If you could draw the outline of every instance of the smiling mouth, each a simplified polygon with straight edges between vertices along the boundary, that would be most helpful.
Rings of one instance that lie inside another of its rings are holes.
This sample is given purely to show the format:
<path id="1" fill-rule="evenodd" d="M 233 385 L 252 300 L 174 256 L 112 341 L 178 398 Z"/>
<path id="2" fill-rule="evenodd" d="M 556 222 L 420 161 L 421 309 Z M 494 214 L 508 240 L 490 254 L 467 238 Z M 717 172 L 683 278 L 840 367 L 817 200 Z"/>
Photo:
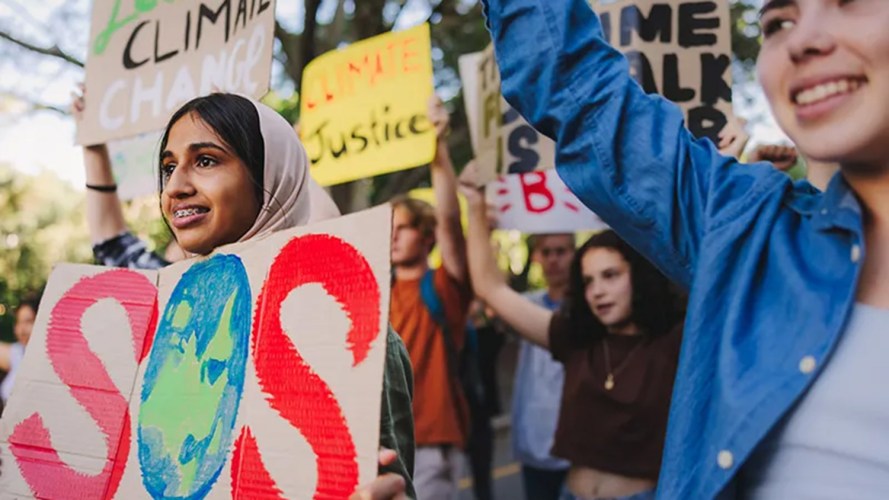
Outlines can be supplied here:
<path id="1" fill-rule="evenodd" d="M 189 207 L 191 208 L 180 209 L 173 212 L 173 217 L 176 219 L 180 219 L 190 217 L 192 216 L 209 212 L 209 209 L 202 207 Z"/>
<path id="2" fill-rule="evenodd" d="M 809 87 L 794 92 L 791 98 L 794 103 L 800 106 L 808 106 L 816 104 L 836 96 L 853 93 L 866 83 L 866 80 L 855 78 L 844 78 L 822 83 Z"/>

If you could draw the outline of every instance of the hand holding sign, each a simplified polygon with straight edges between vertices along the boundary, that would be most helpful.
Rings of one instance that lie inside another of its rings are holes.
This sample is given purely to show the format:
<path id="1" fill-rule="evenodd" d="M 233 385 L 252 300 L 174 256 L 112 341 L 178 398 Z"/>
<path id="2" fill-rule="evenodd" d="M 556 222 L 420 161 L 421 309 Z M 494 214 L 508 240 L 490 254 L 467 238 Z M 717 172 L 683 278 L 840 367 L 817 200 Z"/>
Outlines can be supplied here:
<path id="1" fill-rule="evenodd" d="M 409 500 L 405 493 L 406 489 L 405 479 L 401 476 L 393 473 L 388 473 L 377 477 L 373 482 L 362 487 L 350 496 L 348 500 Z M 397 455 L 393 450 L 385 449 L 381 449 L 379 456 L 379 466 L 384 467 L 390 465 L 397 459 Z"/>
<path id="2" fill-rule="evenodd" d="M 436 132 L 436 139 L 442 144 L 450 133 L 450 116 L 442 101 L 436 93 L 430 98 L 427 109 L 427 114 L 431 123 L 434 127 Z"/>
<path id="3" fill-rule="evenodd" d="M 459 177 L 459 190 L 466 200 L 470 210 L 480 207 L 484 204 L 484 188 L 479 186 L 479 177 L 481 176 L 479 164 L 475 160 L 471 160 L 463 169 Z"/>
<path id="4" fill-rule="evenodd" d="M 3 465 L 3 493 L 8 496 L 58 498 L 226 497 L 237 498 L 347 498 L 361 482 L 396 493 L 405 484 L 388 475 L 370 483 L 377 476 L 379 411 L 387 320 L 391 209 L 384 207 L 317 225 L 273 234 L 264 240 L 230 246 L 204 259 L 179 263 L 154 273 L 86 266 L 61 265 L 52 274 L 13 396 L 3 416 L 0 445 L 14 460 Z"/>
<path id="5" fill-rule="evenodd" d="M 751 163 L 763 161 L 772 163 L 778 170 L 787 171 L 797 163 L 798 155 L 796 148 L 790 145 L 774 144 L 764 144 L 758 146 L 752 151 L 747 159 Z"/>

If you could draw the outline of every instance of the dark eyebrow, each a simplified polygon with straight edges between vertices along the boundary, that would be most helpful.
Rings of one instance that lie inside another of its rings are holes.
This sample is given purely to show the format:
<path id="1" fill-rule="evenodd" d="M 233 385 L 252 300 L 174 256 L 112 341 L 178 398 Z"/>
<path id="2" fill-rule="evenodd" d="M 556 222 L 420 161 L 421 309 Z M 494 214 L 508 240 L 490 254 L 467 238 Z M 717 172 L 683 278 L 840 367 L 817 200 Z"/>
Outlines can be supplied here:
<path id="1" fill-rule="evenodd" d="M 796 4 L 796 0 L 767 0 L 763 7 L 759 11 L 758 15 L 760 18 L 767 12 L 771 10 L 787 7 Z"/>
<path id="2" fill-rule="evenodd" d="M 226 149 L 219 145 L 215 143 L 211 142 L 199 142 L 190 144 L 188 148 L 190 152 L 194 152 L 203 149 L 215 149 L 227 154 L 229 153 Z M 162 152 L 160 157 L 162 161 L 163 160 L 174 155 L 170 150 L 166 150 Z"/>

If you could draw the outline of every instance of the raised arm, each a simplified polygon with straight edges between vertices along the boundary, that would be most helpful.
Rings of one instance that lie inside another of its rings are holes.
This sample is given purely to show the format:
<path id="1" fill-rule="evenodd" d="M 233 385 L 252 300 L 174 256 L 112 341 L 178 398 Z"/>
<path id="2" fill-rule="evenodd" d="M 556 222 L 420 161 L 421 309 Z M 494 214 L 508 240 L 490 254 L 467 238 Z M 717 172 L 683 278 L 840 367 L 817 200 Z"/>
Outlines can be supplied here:
<path id="1" fill-rule="evenodd" d="M 449 116 L 441 101 L 436 95 L 430 99 L 428 112 L 430 120 L 436 128 L 437 139 L 436 154 L 430 166 L 432 185 L 436 199 L 435 207 L 436 219 L 436 238 L 442 257 L 442 264 L 449 275 L 458 282 L 465 283 L 467 279 L 466 254 L 466 245 L 460 219 L 460 210 L 457 194 L 457 180 L 448 150 L 447 139 L 449 128 Z"/>
<path id="2" fill-rule="evenodd" d="M 495 311 L 498 316 L 524 338 L 545 348 L 549 346 L 549 327 L 553 312 L 532 302 L 509 287 L 503 274 L 498 267 L 490 243 L 490 233 L 484 197 L 476 187 L 474 179 L 470 179 L 473 165 L 469 164 L 461 177 L 461 190 L 466 198 L 469 208 L 469 223 L 467 241 L 468 264 L 473 288 L 477 296 Z"/>
<path id="3" fill-rule="evenodd" d="M 106 144 L 83 147 L 83 156 L 85 169 L 87 189 L 86 196 L 87 220 L 91 240 L 94 245 L 104 242 L 126 231 L 127 227 L 124 218 L 120 200 L 117 194 L 115 181 L 112 171 L 110 158 Z M 84 96 L 75 96 L 71 107 L 72 113 L 78 122 L 84 108 Z"/>
<path id="4" fill-rule="evenodd" d="M 626 59 L 603 40 L 599 20 L 584 0 L 484 0 L 487 22 L 494 41 L 504 96 L 538 130 L 557 141 L 556 165 L 560 176 L 574 193 L 616 231 L 677 282 L 689 286 L 704 234 L 750 210 L 770 189 L 780 189 L 783 181 L 766 165 L 730 168 L 735 159 L 723 157 L 708 139 L 697 140 L 685 129 L 682 112 L 662 97 L 646 95 L 630 75 Z"/>

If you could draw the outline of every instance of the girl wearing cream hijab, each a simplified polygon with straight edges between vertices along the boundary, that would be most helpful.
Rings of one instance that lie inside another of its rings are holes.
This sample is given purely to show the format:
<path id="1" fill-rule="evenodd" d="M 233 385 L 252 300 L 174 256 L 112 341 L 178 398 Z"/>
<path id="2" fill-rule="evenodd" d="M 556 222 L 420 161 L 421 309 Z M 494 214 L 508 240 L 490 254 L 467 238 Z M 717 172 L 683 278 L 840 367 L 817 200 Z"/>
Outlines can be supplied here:
<path id="1" fill-rule="evenodd" d="M 277 112 L 262 104 L 234 94 L 216 93 L 189 101 L 173 114 L 161 139 L 159 182 L 161 211 L 178 244 L 187 255 L 205 255 L 222 245 L 249 240 L 282 230 L 338 215 L 338 211 L 324 191 L 310 179 L 305 150 L 290 125 Z M 409 358 L 399 338 L 390 330 L 388 338 L 381 421 L 381 475 L 370 485 L 355 494 L 355 498 L 400 498 L 407 494 L 414 496 L 409 474 L 413 467 L 413 429 L 411 406 Z M 97 260 L 104 265 L 135 268 L 158 268 L 168 263 L 147 250 L 144 244 L 126 230 L 116 195 L 106 147 L 102 145 L 83 149 L 87 171 L 88 215 Z M 74 103 L 75 112 L 82 110 L 82 99 Z"/>

